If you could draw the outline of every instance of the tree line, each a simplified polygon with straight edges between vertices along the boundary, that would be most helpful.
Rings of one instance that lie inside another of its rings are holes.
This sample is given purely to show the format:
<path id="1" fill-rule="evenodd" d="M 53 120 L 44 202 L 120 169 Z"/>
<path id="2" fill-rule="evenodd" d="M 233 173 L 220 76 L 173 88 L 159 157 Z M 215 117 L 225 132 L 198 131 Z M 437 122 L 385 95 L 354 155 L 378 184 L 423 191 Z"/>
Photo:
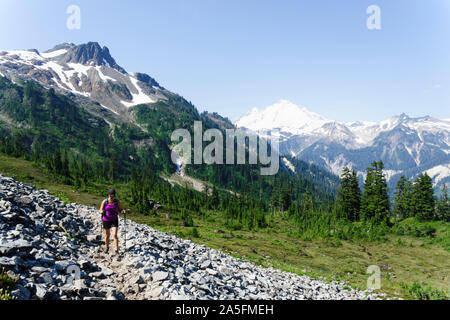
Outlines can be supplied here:
<path id="1" fill-rule="evenodd" d="M 422 173 L 413 181 L 402 176 L 398 182 L 395 191 L 395 195 L 392 203 L 390 201 L 386 179 L 383 173 L 384 166 L 382 161 L 374 162 L 367 170 L 363 190 L 362 192 L 359 186 L 359 180 L 356 172 L 346 167 L 343 169 L 337 202 L 346 218 L 351 221 L 370 221 L 376 223 L 389 222 L 389 218 L 403 219 L 411 217 L 417 218 L 420 221 L 430 221 L 435 220 L 450 221 L 450 207 L 446 185 L 444 184 L 441 198 L 437 199 L 434 195 L 432 180 L 427 173 Z"/>

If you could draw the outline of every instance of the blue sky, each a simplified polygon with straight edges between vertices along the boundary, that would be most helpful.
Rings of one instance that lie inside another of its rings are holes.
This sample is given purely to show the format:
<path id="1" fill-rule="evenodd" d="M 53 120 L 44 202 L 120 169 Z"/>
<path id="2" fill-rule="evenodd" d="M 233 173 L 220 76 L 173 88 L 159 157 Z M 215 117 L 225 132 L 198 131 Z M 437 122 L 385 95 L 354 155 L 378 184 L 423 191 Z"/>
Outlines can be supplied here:
<path id="1" fill-rule="evenodd" d="M 63 42 L 81 43 L 95 41 L 107 46 L 119 64 L 129 71 L 147 72 L 168 89 L 178 93 L 194 103 L 199 110 L 215 111 L 234 120 L 254 107 L 262 108 L 282 99 L 287 99 L 331 119 L 348 121 L 359 120 L 381 120 L 404 112 L 412 116 L 430 115 L 441 118 L 450 118 L 450 0 L 281 0 L 277 1 L 251 0 L 178 0 L 174 1 L 48 0 L 0 0 L 0 50 L 36 48 L 43 51 Z M 367 7 L 374 4 L 381 8 L 381 30 L 366 29 Z M 81 7 L 81 30 L 68 30 L 66 8 L 72 4 Z"/>

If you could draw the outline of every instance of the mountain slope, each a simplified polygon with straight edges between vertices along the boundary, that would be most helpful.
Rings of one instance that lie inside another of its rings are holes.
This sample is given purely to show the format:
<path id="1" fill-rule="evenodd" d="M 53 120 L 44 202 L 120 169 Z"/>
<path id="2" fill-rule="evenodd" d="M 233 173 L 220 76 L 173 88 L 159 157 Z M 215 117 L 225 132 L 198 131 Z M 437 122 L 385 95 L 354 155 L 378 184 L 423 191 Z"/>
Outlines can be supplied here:
<path id="1" fill-rule="evenodd" d="M 280 130 L 281 138 L 280 150 L 284 154 L 291 155 L 324 167 L 336 174 L 340 174 L 343 167 L 348 166 L 358 171 L 361 176 L 372 161 L 381 159 L 385 164 L 387 175 L 392 189 L 398 178 L 403 174 L 409 177 L 413 177 L 420 173 L 427 171 L 433 176 L 435 185 L 450 182 L 450 177 L 448 170 L 450 163 L 450 121 L 443 119 L 438 119 L 427 116 L 418 118 L 411 118 L 404 114 L 379 122 L 355 122 L 347 123 L 336 121 L 328 120 L 310 111 L 303 107 L 299 107 L 285 100 L 281 101 L 261 111 L 255 109 L 237 121 L 236 126 L 266 135 L 275 130 Z"/>
<path id="2" fill-rule="evenodd" d="M 101 47 L 96 41 L 81 45 L 67 44 L 59 45 L 43 54 L 35 50 L 25 51 L 21 50 L 9 51 L 0 51 L 0 74 L 13 78 L 38 81 L 42 85 L 89 98 L 112 112 L 124 115 L 128 108 L 139 104 L 152 103 L 172 97 L 174 95 L 163 88 L 150 76 L 140 73 L 128 73 L 116 63 L 110 54 L 107 47 Z"/>
<path id="3" fill-rule="evenodd" d="M 156 173 L 173 174 L 177 169 L 171 160 L 171 134 L 175 129 L 184 128 L 192 131 L 194 121 L 202 121 L 204 129 L 217 128 L 222 130 L 235 128 L 229 120 L 215 113 L 199 113 L 195 106 L 182 97 L 162 87 L 151 76 L 141 73 L 129 73 L 116 62 L 106 47 L 102 47 L 98 43 L 92 42 L 83 45 L 62 44 L 44 53 L 33 50 L 0 51 L 0 72 L 4 76 L 0 90 L 4 94 L 0 104 L 0 131 L 18 146 L 17 156 L 26 150 L 41 150 L 34 153 L 52 159 L 58 149 L 67 151 L 71 159 L 74 155 L 86 156 L 86 165 L 93 165 L 89 170 L 84 170 L 101 177 L 127 180 L 132 172 L 150 168 Z M 251 181 L 259 180 L 255 168 L 244 166 L 229 168 L 225 166 L 215 166 L 213 175 L 208 174 L 203 166 L 190 166 L 189 174 L 196 178 L 208 181 L 240 194 L 250 182 L 242 177 L 252 177 Z M 75 124 L 65 120 L 65 105 L 76 114 L 84 114 L 88 122 L 74 128 Z M 294 175 L 286 174 L 286 179 L 309 180 L 302 185 L 314 185 L 306 171 L 298 170 Z M 334 181 L 324 188 L 325 192 L 317 191 L 318 198 L 331 199 L 337 187 Z M 93 130 L 100 137 L 88 148 L 84 146 L 91 138 Z M 102 129 L 96 132 L 92 123 L 102 123 Z M 52 127 L 50 138 L 45 132 L 47 123 Z M 314 171 L 320 181 L 329 181 L 320 177 L 323 171 Z M 78 135 L 71 134 L 68 128 L 79 131 Z M 272 192 L 266 182 L 267 193 Z M 27 157 L 31 158 L 33 152 L 28 152 Z M 13 150 L 7 146 L 9 155 Z M 290 172 L 282 167 L 283 172 Z M 49 96 L 55 97 L 51 102 Z"/>

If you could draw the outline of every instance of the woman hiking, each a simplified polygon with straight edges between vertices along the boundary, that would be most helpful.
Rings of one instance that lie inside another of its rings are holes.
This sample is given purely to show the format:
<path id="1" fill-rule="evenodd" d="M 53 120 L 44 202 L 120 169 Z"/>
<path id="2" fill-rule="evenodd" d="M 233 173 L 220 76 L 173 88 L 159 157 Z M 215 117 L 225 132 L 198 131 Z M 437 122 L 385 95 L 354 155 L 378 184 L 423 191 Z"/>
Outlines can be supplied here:
<path id="1" fill-rule="evenodd" d="M 108 253 L 109 251 L 110 238 L 110 234 L 111 228 L 113 233 L 115 253 L 118 254 L 118 233 L 119 211 L 125 216 L 127 212 L 124 210 L 120 211 L 120 202 L 115 196 L 116 193 L 114 189 L 110 189 L 108 193 L 108 198 L 103 201 L 100 208 L 100 212 L 102 215 L 102 221 L 103 227 L 105 231 L 105 242 L 106 248 L 105 252 Z"/>

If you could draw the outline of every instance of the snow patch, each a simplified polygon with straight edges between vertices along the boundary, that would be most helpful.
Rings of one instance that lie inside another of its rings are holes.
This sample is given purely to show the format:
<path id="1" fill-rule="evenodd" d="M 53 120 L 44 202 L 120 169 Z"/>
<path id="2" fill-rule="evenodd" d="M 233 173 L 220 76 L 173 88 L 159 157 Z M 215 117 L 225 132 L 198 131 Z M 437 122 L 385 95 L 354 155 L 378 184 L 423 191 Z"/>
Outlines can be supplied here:
<path id="1" fill-rule="evenodd" d="M 117 82 L 117 80 L 111 77 L 105 75 L 102 71 L 102 67 L 100 66 L 96 66 L 95 68 L 97 71 L 99 76 L 104 82 L 108 82 L 108 80 Z"/>
<path id="2" fill-rule="evenodd" d="M 16 55 L 21 59 L 24 63 L 32 65 L 31 61 L 36 60 L 43 60 L 41 56 L 36 53 L 32 51 L 18 50 L 14 50 L 12 51 L 6 51 L 8 56 L 10 57 Z"/>
<path id="3" fill-rule="evenodd" d="M 294 165 L 290 162 L 287 158 L 283 157 L 282 160 L 287 167 L 294 173 L 296 172 Z"/>
<path id="4" fill-rule="evenodd" d="M 389 170 L 384 169 L 383 172 L 386 179 L 386 181 L 391 181 L 389 180 L 393 178 L 392 177 L 398 174 L 400 174 L 404 171 L 400 170 L 391 170 L 387 169 Z"/>
<path id="5" fill-rule="evenodd" d="M 450 163 L 442 165 L 439 165 L 425 171 L 433 180 L 434 181 L 434 185 L 436 185 L 442 180 L 450 176 Z"/>
<path id="6" fill-rule="evenodd" d="M 114 110 L 107 107 L 101 104 L 100 103 L 101 107 L 104 107 L 102 108 L 106 109 L 112 112 L 117 115 L 119 115 L 119 113 Z"/>
<path id="7" fill-rule="evenodd" d="M 68 65 L 72 70 L 67 71 L 69 74 L 69 72 L 73 74 L 74 73 L 78 73 L 80 78 L 81 78 L 81 74 L 82 75 L 88 76 L 88 69 L 89 71 L 92 67 L 91 66 L 87 66 L 80 64 L 72 63 L 68 63 Z"/>
<path id="8" fill-rule="evenodd" d="M 149 96 L 144 93 L 138 84 L 138 80 L 135 78 L 130 76 L 129 78 L 133 85 L 136 89 L 138 92 L 137 94 L 133 93 L 131 89 L 130 92 L 131 92 L 133 97 L 132 102 L 121 101 L 121 102 L 125 107 L 129 108 L 135 105 L 151 103 L 153 103 L 158 102 Z"/>
<path id="9" fill-rule="evenodd" d="M 52 61 L 48 62 L 42 67 L 44 68 L 53 70 L 54 72 L 58 74 L 59 77 L 61 82 L 67 86 L 70 90 L 76 92 L 76 90 L 72 84 L 73 83 L 70 83 L 69 79 L 63 69 L 63 68 L 64 67 L 59 64 Z M 68 89 L 61 85 L 60 85 L 62 88 L 66 89 Z"/>
<path id="10" fill-rule="evenodd" d="M 341 176 L 343 168 L 348 166 L 351 170 L 353 168 L 353 164 L 346 159 L 343 154 L 341 154 L 333 160 L 327 158 L 323 156 L 320 157 L 325 163 L 326 166 L 330 171 L 339 176 Z"/>
<path id="11" fill-rule="evenodd" d="M 64 54 L 68 51 L 65 49 L 59 49 L 61 50 L 56 50 L 51 52 L 43 53 L 39 54 L 43 57 L 47 59 L 50 59 Z"/>

